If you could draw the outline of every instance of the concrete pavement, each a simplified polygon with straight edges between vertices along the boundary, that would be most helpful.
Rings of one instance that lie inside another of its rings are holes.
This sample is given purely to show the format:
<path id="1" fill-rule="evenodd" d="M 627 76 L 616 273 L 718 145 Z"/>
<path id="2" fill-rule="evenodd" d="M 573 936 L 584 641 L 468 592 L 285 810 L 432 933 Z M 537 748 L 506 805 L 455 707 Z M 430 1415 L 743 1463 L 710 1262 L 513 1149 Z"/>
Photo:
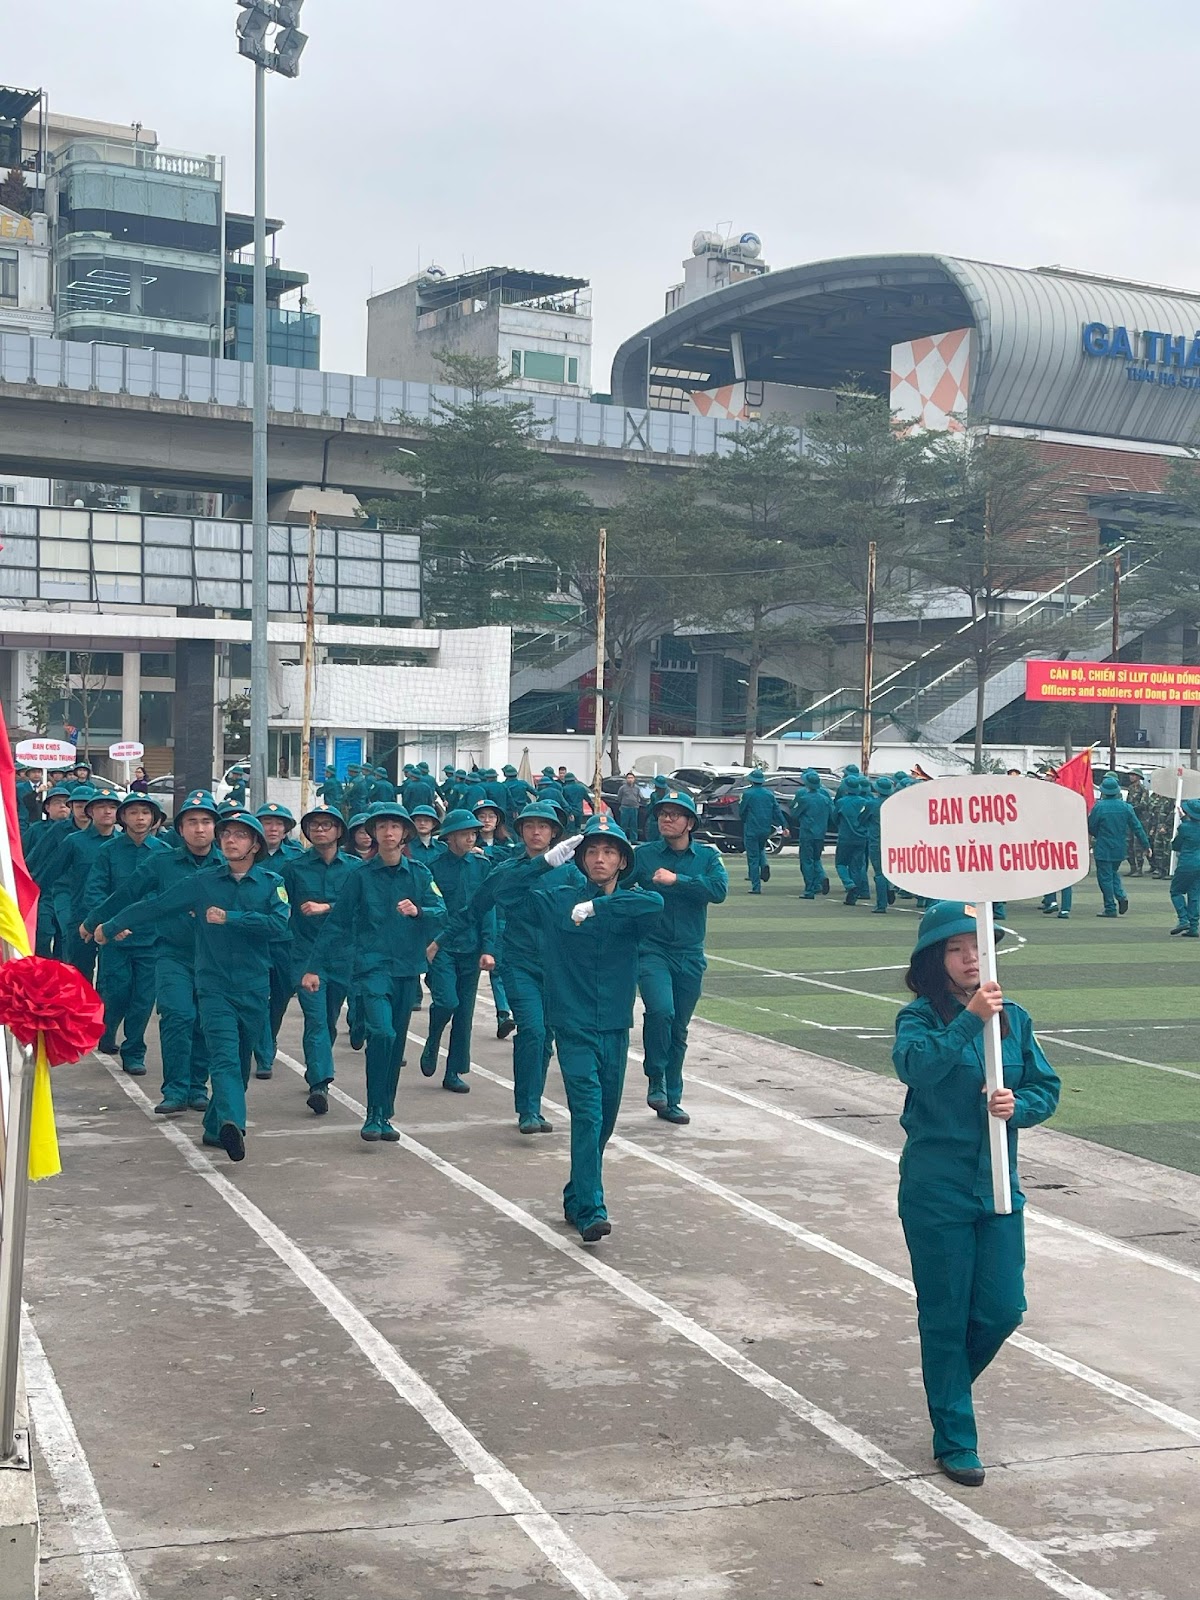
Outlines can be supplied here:
<path id="1" fill-rule="evenodd" d="M 561 1221 L 567 1118 L 552 1110 L 553 1136 L 521 1138 L 512 1113 L 508 1046 L 497 1043 L 481 1004 L 471 1096 L 451 1097 L 416 1072 L 414 1044 L 398 1097 L 399 1147 L 365 1146 L 357 1137 L 363 1059 L 338 1044 L 340 1094 L 326 1119 L 313 1119 L 293 1068 L 253 1087 L 245 1164 L 199 1148 L 199 1117 L 163 1125 L 137 1084 L 93 1060 L 55 1075 L 65 1174 L 33 1191 L 26 1299 L 90 1471 L 64 1480 L 64 1459 L 42 1460 L 44 1596 L 364 1599 L 487 1596 L 747 1600 L 820 1591 L 849 1597 L 1180 1596 L 1193 1592 L 1200 1533 L 1191 1490 L 1200 1449 L 1200 1380 L 1192 1354 L 1200 1287 L 1200 1181 L 1043 1130 L 1022 1136 L 1029 1198 L 1029 1320 L 978 1387 L 986 1487 L 956 1490 L 931 1467 L 906 1259 L 894 1205 L 899 1086 L 785 1046 L 695 1024 L 689 1128 L 669 1128 L 645 1110 L 640 1063 L 631 1060 L 623 1118 L 605 1167 L 614 1235 L 590 1252 Z M 297 1056 L 299 1030 L 289 1016 L 283 1047 Z"/>

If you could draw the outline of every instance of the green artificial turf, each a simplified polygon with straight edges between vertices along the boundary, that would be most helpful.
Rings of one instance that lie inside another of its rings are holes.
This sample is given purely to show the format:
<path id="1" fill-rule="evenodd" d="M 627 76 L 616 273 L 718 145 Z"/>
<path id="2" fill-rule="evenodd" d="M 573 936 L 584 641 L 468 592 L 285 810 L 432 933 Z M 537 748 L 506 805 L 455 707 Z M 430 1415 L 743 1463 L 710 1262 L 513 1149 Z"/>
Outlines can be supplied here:
<path id="1" fill-rule="evenodd" d="M 1005 925 L 1015 932 L 1000 944 L 1000 978 L 1006 992 L 1031 1012 L 1045 1051 L 1061 1075 L 1064 1090 L 1054 1127 L 1184 1170 L 1200 1173 L 1200 942 L 1168 937 L 1175 920 L 1165 883 L 1144 877 L 1126 883 L 1131 912 L 1118 920 L 1099 920 L 1100 897 L 1093 878 L 1076 887 L 1070 921 L 1042 915 L 1036 901 L 1010 903 Z M 829 896 L 810 902 L 798 898 L 801 884 L 794 850 L 772 862 L 772 877 L 760 896 L 749 896 L 744 856 L 729 856 L 730 894 L 725 904 L 709 912 L 709 966 L 698 1016 L 888 1075 L 894 1015 L 906 998 L 903 975 L 919 918 L 910 901 L 900 900 L 886 916 L 874 915 L 866 904 L 847 909 L 835 879 Z"/>

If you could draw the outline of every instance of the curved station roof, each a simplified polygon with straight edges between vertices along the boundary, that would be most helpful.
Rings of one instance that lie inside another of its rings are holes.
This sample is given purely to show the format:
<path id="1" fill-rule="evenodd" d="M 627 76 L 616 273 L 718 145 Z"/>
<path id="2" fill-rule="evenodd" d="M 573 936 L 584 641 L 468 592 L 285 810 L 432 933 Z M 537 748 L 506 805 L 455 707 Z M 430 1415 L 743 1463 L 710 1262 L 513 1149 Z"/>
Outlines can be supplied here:
<path id="1" fill-rule="evenodd" d="M 747 380 L 826 389 L 850 381 L 887 393 L 893 346 L 963 328 L 973 329 L 969 421 L 1179 445 L 1200 441 L 1200 295 L 1053 267 L 1027 270 L 938 255 L 848 257 L 764 273 L 685 303 L 625 341 L 614 357 L 611 388 L 615 404 L 646 405 L 648 344 L 655 389 L 709 390 L 736 382 L 732 335 L 740 333 Z"/>

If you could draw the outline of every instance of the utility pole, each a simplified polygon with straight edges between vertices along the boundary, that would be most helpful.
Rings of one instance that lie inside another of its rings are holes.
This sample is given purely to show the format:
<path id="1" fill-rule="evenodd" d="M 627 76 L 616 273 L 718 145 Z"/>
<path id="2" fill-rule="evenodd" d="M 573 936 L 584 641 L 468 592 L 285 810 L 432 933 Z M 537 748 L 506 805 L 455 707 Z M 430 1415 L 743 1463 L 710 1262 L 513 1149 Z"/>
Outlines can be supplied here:
<path id="1" fill-rule="evenodd" d="M 1120 640 L 1120 599 L 1121 553 L 1118 549 L 1113 558 L 1112 613 L 1111 657 L 1115 663 L 1119 658 Z M 1109 745 L 1109 770 L 1115 772 L 1117 765 L 1117 738 L 1118 704 L 1114 701 L 1110 710 Z"/>
<path id="2" fill-rule="evenodd" d="M 873 740 L 873 720 L 872 715 L 877 545 L 875 541 L 870 541 L 868 548 L 864 642 L 864 677 L 861 758 L 861 770 L 864 775 L 868 772 Z"/>
<path id="3" fill-rule="evenodd" d="M 605 731 L 604 722 L 604 673 L 606 653 L 606 602 L 607 528 L 601 527 L 599 531 L 598 547 L 596 629 L 595 750 L 593 778 L 593 802 L 596 815 L 603 813 L 602 791 L 602 769 Z"/>
<path id="4" fill-rule="evenodd" d="M 311 736 L 315 641 L 315 618 L 314 614 L 317 513 L 313 509 L 309 514 L 309 531 L 307 557 L 306 619 L 305 628 L 305 660 L 301 749 L 300 754 L 300 796 L 302 812 L 308 810 L 311 775 Z"/>

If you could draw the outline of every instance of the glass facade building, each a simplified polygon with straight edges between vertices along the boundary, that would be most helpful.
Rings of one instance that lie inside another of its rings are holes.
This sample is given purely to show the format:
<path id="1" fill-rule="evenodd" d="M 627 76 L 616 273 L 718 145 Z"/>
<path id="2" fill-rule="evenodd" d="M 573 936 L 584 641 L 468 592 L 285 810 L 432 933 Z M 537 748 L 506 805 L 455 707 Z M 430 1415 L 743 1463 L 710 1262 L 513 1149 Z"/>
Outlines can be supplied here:
<path id="1" fill-rule="evenodd" d="M 314 370 L 320 368 L 320 315 L 314 312 L 267 307 L 267 357 L 269 365 Z M 251 303 L 227 304 L 225 312 L 226 359 L 249 362 L 253 359 L 253 307 Z"/>

